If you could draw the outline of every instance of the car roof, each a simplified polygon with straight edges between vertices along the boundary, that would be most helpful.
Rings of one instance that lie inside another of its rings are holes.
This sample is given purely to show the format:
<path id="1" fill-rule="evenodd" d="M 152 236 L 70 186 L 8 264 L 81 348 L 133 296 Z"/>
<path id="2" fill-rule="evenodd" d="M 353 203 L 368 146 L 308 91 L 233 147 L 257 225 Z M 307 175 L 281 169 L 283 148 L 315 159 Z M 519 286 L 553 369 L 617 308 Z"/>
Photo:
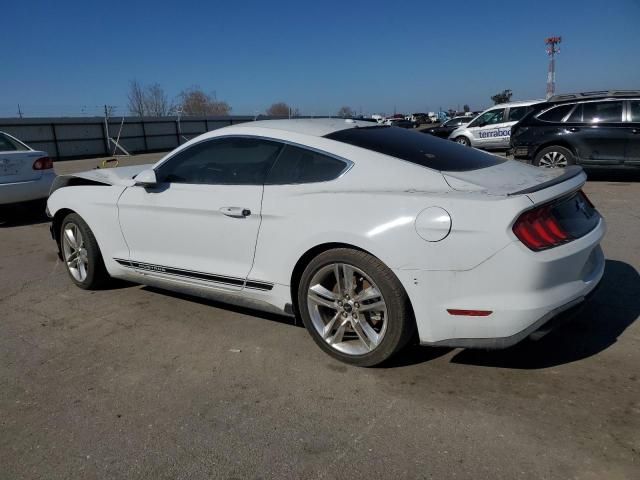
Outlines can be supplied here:
<path id="1" fill-rule="evenodd" d="M 536 99 L 538 100 L 521 101 L 517 101 L 499 104 L 493 105 L 495 106 L 490 107 L 485 110 L 490 110 L 494 108 L 500 107 L 504 108 L 508 107 L 523 106 L 527 106 L 534 105 L 539 103 L 543 103 L 547 100 L 543 99 Z"/>
<path id="2" fill-rule="evenodd" d="M 589 100 L 609 99 L 618 98 L 627 98 L 640 97 L 640 90 L 610 90 L 606 91 L 597 91 L 573 93 L 554 95 L 546 101 L 549 103 L 554 103 L 571 102 Z"/>
<path id="3" fill-rule="evenodd" d="M 315 118 L 313 119 L 294 119 L 272 120 L 264 120 L 234 124 L 233 127 L 238 128 L 248 128 L 257 127 L 292 132 L 314 136 L 324 136 L 337 131 L 351 128 L 362 127 L 371 127 L 373 122 L 353 119 L 333 118 Z"/>

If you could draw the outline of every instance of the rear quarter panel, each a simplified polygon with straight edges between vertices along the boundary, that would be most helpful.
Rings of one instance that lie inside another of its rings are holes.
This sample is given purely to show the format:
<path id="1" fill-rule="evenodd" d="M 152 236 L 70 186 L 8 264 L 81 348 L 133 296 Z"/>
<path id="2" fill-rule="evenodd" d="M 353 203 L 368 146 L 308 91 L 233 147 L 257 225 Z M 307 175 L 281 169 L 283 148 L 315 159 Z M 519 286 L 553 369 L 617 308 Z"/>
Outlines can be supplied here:
<path id="1" fill-rule="evenodd" d="M 471 269 L 514 240 L 509 230 L 509 226 L 518 213 L 532 204 L 526 196 L 509 198 L 490 196 L 480 192 L 453 192 L 439 173 L 396 160 L 397 168 L 394 174 L 389 173 L 389 162 L 385 163 L 387 172 L 376 171 L 373 161 L 366 165 L 356 164 L 344 177 L 332 182 L 300 185 L 265 186 L 262 211 L 262 222 L 259 234 L 252 276 L 285 285 L 289 285 L 294 267 L 303 254 L 316 246 L 327 243 L 344 243 L 367 251 L 383 261 L 390 269 L 457 270 Z M 446 210 L 452 218 L 451 232 L 445 239 L 438 242 L 427 242 L 416 233 L 415 219 L 422 210 L 435 205 Z"/>

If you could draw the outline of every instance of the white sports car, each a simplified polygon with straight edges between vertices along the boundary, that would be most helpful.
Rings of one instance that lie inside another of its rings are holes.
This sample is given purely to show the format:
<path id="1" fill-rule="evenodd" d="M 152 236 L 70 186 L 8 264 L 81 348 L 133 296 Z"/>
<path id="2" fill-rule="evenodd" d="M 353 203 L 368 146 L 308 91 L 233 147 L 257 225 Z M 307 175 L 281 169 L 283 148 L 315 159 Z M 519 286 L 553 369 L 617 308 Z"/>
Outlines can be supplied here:
<path id="1" fill-rule="evenodd" d="M 43 200 L 47 198 L 55 176 L 52 162 L 46 152 L 34 150 L 16 138 L 0 131 L 0 206 L 19 203 L 35 200 Z"/>
<path id="2" fill-rule="evenodd" d="M 557 170 L 538 169 L 414 131 L 351 120 L 320 119 L 260 121 L 230 126 L 201 135 L 171 152 L 154 165 L 98 170 L 57 178 L 48 202 L 53 234 L 72 280 L 81 288 L 95 288 L 113 277 L 300 317 L 319 347 L 340 360 L 362 366 L 376 365 L 390 357 L 414 338 L 424 345 L 494 348 L 506 347 L 548 327 L 549 320 L 582 303 L 603 276 L 604 256 L 599 244 L 606 230 L 604 221 L 580 189 L 587 178 L 580 167 Z"/>

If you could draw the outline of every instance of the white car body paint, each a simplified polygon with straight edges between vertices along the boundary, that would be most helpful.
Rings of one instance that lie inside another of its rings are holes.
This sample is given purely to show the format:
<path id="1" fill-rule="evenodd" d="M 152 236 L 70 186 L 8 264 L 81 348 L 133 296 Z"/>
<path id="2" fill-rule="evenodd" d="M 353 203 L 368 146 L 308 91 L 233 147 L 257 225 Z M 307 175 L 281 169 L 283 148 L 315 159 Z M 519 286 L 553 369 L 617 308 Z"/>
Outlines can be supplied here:
<path id="1" fill-rule="evenodd" d="M 599 244 L 605 232 L 604 220 L 582 238 L 546 251 L 533 252 L 519 241 L 510 228 L 521 212 L 579 189 L 587 179 L 583 173 L 550 187 L 528 194 L 508 195 L 555 179 L 562 171 L 537 169 L 511 160 L 485 169 L 462 172 L 441 172 L 321 136 L 340 129 L 371 126 L 366 122 L 346 123 L 342 120 L 284 120 L 252 122 L 218 129 L 191 140 L 155 164 L 156 168 L 177 152 L 204 140 L 227 136 L 255 136 L 279 140 L 323 151 L 353 163 L 348 171 L 333 181 L 306 184 L 251 186 L 209 185 L 182 185 L 155 193 L 135 184 L 134 175 L 150 166 L 97 170 L 59 178 L 47 203 L 50 215 L 69 210 L 77 212 L 91 228 L 101 249 L 107 270 L 114 277 L 284 313 L 292 303 L 292 273 L 297 262 L 308 251 L 322 244 L 345 244 L 370 252 L 392 269 L 406 290 L 415 314 L 421 343 L 473 346 L 485 339 L 501 339 L 514 336 L 582 299 L 597 285 L 604 271 L 604 258 Z M 451 223 L 445 236 L 440 215 L 424 222 L 415 220 L 431 206 L 448 213 Z M 492 310 L 490 317 L 453 316 L 446 311 L 450 309 Z M 224 206 L 248 208 L 252 214 L 245 218 L 230 218 L 219 211 Z M 199 273 L 237 279 L 230 283 L 194 278 Z M 97 185 L 64 186 L 75 176 Z M 440 230 L 442 238 L 437 242 L 422 238 Z"/>
<path id="2" fill-rule="evenodd" d="M 53 169 L 41 170 L 33 170 L 33 163 L 40 158 L 49 156 L 46 152 L 34 150 L 29 147 L 11 135 L 0 132 L 4 136 L 21 146 L 24 150 L 3 150 L 0 143 L 0 205 L 6 205 L 47 198 L 55 175 Z"/>

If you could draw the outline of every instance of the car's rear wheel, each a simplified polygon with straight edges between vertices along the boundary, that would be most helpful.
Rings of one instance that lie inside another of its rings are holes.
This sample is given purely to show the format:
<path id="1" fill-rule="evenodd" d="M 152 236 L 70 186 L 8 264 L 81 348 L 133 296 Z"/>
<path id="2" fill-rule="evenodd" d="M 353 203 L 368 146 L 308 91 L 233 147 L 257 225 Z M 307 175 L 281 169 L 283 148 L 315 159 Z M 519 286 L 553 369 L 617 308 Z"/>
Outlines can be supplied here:
<path id="1" fill-rule="evenodd" d="M 570 165 L 575 165 L 575 159 L 573 153 L 565 147 L 557 146 L 551 146 L 543 149 L 536 155 L 533 161 L 533 165 L 545 168 L 564 168 Z"/>
<path id="2" fill-rule="evenodd" d="M 455 142 L 462 145 L 466 146 L 470 146 L 470 142 L 468 138 L 464 136 L 460 136 L 456 138 L 455 137 Z"/>
<path id="3" fill-rule="evenodd" d="M 414 332 L 415 324 L 408 298 L 400 282 L 390 269 L 378 259 L 364 252 L 345 248 L 327 250 L 314 258 L 307 266 L 302 276 L 298 289 L 298 306 L 305 326 L 319 346 L 332 356 L 344 362 L 360 366 L 373 366 L 385 361 L 405 346 Z"/>
<path id="4" fill-rule="evenodd" d="M 97 289 L 103 287 L 110 279 L 105 267 L 96 239 L 85 221 L 77 213 L 70 213 L 62 221 L 59 236 L 62 255 L 67 271 L 73 282 L 79 287 L 85 289 Z"/>

